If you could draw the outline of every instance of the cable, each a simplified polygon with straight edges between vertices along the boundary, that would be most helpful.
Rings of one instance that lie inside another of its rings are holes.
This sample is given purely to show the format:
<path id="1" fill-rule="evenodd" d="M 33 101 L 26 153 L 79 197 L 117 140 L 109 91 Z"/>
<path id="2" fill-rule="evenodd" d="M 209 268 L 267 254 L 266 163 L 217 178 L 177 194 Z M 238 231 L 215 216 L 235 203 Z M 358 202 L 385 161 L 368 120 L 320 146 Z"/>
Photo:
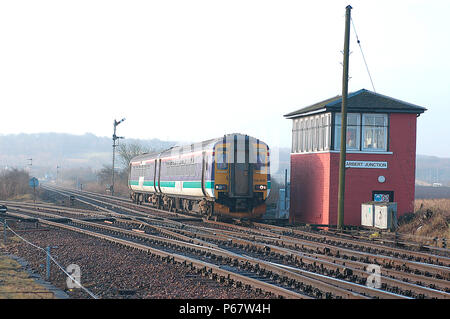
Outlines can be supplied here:
<path id="1" fill-rule="evenodd" d="M 38 246 L 30 242 L 18 234 L 7 225 L 5 226 L 15 235 L 28 244 L 36 248 L 45 252 L 46 254 L 66 275 L 78 285 L 87 293 L 94 299 L 98 299 L 98 297 L 83 286 L 82 286 L 80 282 L 79 282 L 68 273 L 65 270 L 45 249 Z M 4 223 L 1 224 L 5 225 Z"/>
<path id="2" fill-rule="evenodd" d="M 354 23 L 353 18 L 351 18 L 352 25 L 354 30 L 358 45 L 359 45 L 361 52 L 366 68 L 367 71 L 372 85 L 373 90 L 376 94 L 376 92 L 372 79 L 367 63 L 361 46 L 360 41 L 358 37 Z"/>

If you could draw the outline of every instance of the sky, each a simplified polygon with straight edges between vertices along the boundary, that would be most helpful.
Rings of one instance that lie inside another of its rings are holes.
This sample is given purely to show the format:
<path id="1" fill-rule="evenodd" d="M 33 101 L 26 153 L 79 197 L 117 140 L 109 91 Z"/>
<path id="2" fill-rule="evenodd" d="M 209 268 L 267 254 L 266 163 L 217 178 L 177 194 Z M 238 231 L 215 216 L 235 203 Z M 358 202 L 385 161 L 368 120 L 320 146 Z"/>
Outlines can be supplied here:
<path id="1" fill-rule="evenodd" d="M 344 39 L 345 7 L 350 4 L 353 8 L 351 14 L 373 81 L 376 92 L 428 108 L 417 120 L 417 153 L 450 158 L 450 79 L 450 18 L 450 1 L 391 1 L 283 1 L 212 0 L 118 1 L 81 0 L 34 1 L 0 1 L 0 96 L 1 118 L 0 135 L 24 133 L 57 132 L 76 134 L 92 133 L 99 136 L 113 136 L 113 120 L 127 119 L 117 127 L 117 135 L 129 138 L 198 142 L 230 133 L 245 133 L 277 146 L 291 147 L 291 122 L 282 115 L 340 94 L 342 90 L 342 54 Z M 373 90 L 353 29 L 351 31 L 349 92 L 364 88 Z"/>

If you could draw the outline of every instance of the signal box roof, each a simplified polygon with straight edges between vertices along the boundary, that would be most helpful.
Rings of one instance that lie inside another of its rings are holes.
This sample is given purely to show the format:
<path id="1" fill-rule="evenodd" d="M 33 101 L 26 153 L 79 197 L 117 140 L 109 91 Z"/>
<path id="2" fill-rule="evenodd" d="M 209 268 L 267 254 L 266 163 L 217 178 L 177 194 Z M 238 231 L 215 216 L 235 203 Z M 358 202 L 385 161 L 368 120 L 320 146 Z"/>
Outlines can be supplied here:
<path id="1" fill-rule="evenodd" d="M 360 112 L 383 113 L 411 113 L 420 114 L 427 110 L 426 108 L 399 100 L 364 89 L 348 94 L 347 103 L 347 112 Z M 331 111 L 340 112 L 342 105 L 342 96 L 337 96 L 284 115 L 284 117 L 290 119 L 304 116 L 316 113 L 327 112 Z"/>

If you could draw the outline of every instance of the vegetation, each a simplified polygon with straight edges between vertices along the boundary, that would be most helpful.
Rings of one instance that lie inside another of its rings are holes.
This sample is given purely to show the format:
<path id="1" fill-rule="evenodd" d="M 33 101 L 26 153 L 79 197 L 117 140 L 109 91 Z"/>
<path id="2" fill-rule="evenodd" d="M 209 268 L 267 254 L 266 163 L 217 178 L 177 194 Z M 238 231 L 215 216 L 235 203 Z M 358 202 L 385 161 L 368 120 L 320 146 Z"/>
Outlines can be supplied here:
<path id="1" fill-rule="evenodd" d="M 450 199 L 423 199 L 415 201 L 415 213 L 411 213 L 403 216 L 399 219 L 399 232 L 401 233 L 431 238 L 437 238 L 441 239 L 443 238 L 450 239 L 450 230 L 449 226 L 450 220 Z"/>
<path id="2" fill-rule="evenodd" d="M 19 196 L 30 193 L 29 181 L 30 177 L 28 173 L 23 170 L 14 169 L 10 170 L 5 170 L 0 173 L 0 200 L 7 200 L 12 199 Z"/>
<path id="3" fill-rule="evenodd" d="M 154 152 L 157 150 L 148 146 L 143 146 L 142 144 L 138 143 L 126 143 L 118 146 L 119 160 L 122 165 L 122 169 L 127 169 L 132 158 L 139 155 L 146 153 Z"/>
<path id="4" fill-rule="evenodd" d="M 46 299 L 48 298 L 53 299 L 53 294 L 45 288 L 38 284 L 31 278 L 27 272 L 23 270 L 20 264 L 16 261 L 5 256 L 0 255 L 0 299 Z"/>
<path id="5" fill-rule="evenodd" d="M 114 190 L 115 195 L 125 197 L 129 195 L 128 182 L 128 169 L 131 159 L 136 156 L 146 153 L 157 151 L 158 149 L 147 146 L 137 142 L 135 143 L 125 143 L 118 146 L 118 158 L 119 167 L 115 167 L 114 184 L 115 192 Z M 101 169 L 96 172 L 96 181 L 85 181 L 83 185 L 83 189 L 91 191 L 105 193 L 112 183 L 112 165 L 104 165 Z"/>

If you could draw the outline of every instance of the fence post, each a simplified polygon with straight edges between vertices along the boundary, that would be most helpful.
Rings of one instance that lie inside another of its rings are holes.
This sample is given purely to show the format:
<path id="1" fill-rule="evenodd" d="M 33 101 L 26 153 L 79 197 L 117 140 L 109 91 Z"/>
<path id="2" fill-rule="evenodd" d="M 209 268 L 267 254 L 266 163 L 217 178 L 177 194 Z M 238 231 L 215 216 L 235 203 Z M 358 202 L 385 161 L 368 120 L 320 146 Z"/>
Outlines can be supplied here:
<path id="1" fill-rule="evenodd" d="M 50 279 L 50 246 L 46 247 L 47 256 L 46 259 L 46 280 L 49 281 Z"/>

